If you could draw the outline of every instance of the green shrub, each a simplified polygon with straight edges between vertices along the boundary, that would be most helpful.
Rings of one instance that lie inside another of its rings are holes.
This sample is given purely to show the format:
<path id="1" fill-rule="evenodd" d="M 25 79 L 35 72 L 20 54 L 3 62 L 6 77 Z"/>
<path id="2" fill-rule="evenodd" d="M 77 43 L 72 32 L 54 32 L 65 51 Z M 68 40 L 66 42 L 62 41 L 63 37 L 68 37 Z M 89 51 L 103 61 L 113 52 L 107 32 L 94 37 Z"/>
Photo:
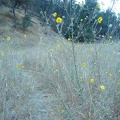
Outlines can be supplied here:
<path id="1" fill-rule="evenodd" d="M 28 14 L 26 15 L 24 16 L 26 17 L 23 17 L 22 25 L 23 29 L 25 29 L 30 26 L 32 26 L 31 19 L 31 18 Z"/>

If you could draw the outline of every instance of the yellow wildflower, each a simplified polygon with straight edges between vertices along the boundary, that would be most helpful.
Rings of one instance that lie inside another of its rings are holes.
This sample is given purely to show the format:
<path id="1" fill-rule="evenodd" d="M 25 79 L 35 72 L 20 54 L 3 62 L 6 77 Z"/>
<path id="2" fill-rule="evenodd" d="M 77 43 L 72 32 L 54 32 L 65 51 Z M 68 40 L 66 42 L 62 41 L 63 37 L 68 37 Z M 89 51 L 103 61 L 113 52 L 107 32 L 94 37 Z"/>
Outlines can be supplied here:
<path id="1" fill-rule="evenodd" d="M 25 66 L 23 66 L 20 68 L 25 69 Z"/>
<path id="2" fill-rule="evenodd" d="M 106 88 L 104 87 L 106 86 L 102 85 L 99 87 L 103 90 Z"/>
<path id="3" fill-rule="evenodd" d="M 58 72 L 58 70 L 54 70 L 54 72 Z"/>
<path id="4" fill-rule="evenodd" d="M 20 65 L 21 64 L 17 63 L 16 66 L 19 67 Z"/>
<path id="5" fill-rule="evenodd" d="M 56 11 L 54 14 L 53 12 L 53 16 L 56 17 L 57 15 Z"/>
<path id="6" fill-rule="evenodd" d="M 112 77 L 113 76 L 110 72 L 109 76 Z"/>
<path id="7" fill-rule="evenodd" d="M 68 40 L 71 40 L 69 37 Z"/>
<path id="8" fill-rule="evenodd" d="M 94 82 L 94 78 L 93 78 L 89 80 L 91 81 L 89 82 L 93 83 Z"/>
<path id="9" fill-rule="evenodd" d="M 81 19 L 81 23 L 83 20 L 84 19 Z"/>
<path id="10" fill-rule="evenodd" d="M 60 44 L 57 45 L 58 49 L 60 49 Z"/>
<path id="11" fill-rule="evenodd" d="M 104 18 L 100 17 L 98 19 L 98 23 L 101 23 L 103 19 Z"/>
<path id="12" fill-rule="evenodd" d="M 84 66 L 88 65 L 86 63 L 82 63 L 82 66 L 86 67 Z"/>
<path id="13" fill-rule="evenodd" d="M 71 19 L 74 20 L 74 18 Z"/>
<path id="14" fill-rule="evenodd" d="M 101 8 L 100 4 L 98 4 L 97 7 L 99 10 Z"/>
<path id="15" fill-rule="evenodd" d="M 7 37 L 7 40 L 10 41 L 12 39 L 9 37 Z"/>
<path id="16" fill-rule="evenodd" d="M 13 87 L 14 85 L 13 81 L 12 83 L 11 81 L 10 86 Z"/>
<path id="17" fill-rule="evenodd" d="M 66 110 L 61 110 L 62 113 L 66 112 L 64 111 Z"/>
<path id="18" fill-rule="evenodd" d="M 109 36 L 110 39 L 112 39 L 112 36 Z"/>
<path id="19" fill-rule="evenodd" d="M 62 23 L 63 21 L 63 19 L 59 17 L 56 19 L 57 24 L 58 23 Z"/>

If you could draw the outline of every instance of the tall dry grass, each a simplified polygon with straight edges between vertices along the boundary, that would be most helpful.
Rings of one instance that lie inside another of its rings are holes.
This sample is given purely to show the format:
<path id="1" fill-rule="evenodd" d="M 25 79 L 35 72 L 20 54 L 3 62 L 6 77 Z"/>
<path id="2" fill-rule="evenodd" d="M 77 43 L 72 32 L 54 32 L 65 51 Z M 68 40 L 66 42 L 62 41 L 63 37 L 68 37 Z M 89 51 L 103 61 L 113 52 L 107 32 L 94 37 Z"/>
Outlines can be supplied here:
<path id="1" fill-rule="evenodd" d="M 118 43 L 112 42 L 96 44 L 74 44 L 74 55 L 73 52 L 73 47 L 71 43 L 65 40 L 54 33 L 49 29 L 45 29 L 40 26 L 36 28 L 34 25 L 30 32 L 29 30 L 24 33 L 17 29 L 13 33 L 13 29 L 10 28 L 11 24 L 8 22 L 7 28 L 2 26 L 2 29 L 6 31 L 0 39 L 0 80 L 1 84 L 0 85 L 0 120 L 98 120 L 120 120 L 120 59 L 119 52 L 120 44 Z M 105 87 L 105 89 L 101 89 L 101 85 Z M 94 78 L 94 82 L 89 81 Z M 7 37 L 11 38 L 8 42 Z M 47 31 L 47 35 L 43 33 Z"/>

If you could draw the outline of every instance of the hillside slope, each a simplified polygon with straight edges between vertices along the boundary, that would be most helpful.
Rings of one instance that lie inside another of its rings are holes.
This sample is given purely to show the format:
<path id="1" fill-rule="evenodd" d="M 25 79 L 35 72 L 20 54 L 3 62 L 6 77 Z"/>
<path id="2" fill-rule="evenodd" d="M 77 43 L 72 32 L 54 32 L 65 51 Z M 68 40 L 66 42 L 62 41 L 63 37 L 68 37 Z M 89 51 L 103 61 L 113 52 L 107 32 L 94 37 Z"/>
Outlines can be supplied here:
<path id="1" fill-rule="evenodd" d="M 0 115 L 2 120 L 5 118 L 11 120 L 15 119 L 24 120 L 30 119 L 37 120 L 51 120 L 56 119 L 55 116 L 56 115 L 52 116 L 49 114 L 53 112 L 53 108 L 51 108 L 51 103 L 55 101 L 55 99 L 48 87 L 50 87 L 49 82 L 50 82 L 47 77 L 47 74 L 45 70 L 46 63 L 51 54 L 56 48 L 58 43 L 60 44 L 61 37 L 60 37 L 49 27 L 41 25 L 43 24 L 35 18 L 32 18 L 33 23 L 33 27 L 28 27 L 26 31 L 24 33 L 22 29 L 22 28 L 19 24 L 15 30 L 13 27 L 13 15 L 10 9 L 6 7 L 2 6 L 1 8 L 0 6 L 0 54 L 1 52 L 0 59 L 0 67 L 1 71 L 0 74 L 1 76 L 0 81 L 4 84 L 1 84 L 0 89 L 2 92 L 0 104 L 2 106 L 4 106 L 5 112 L 3 116 L 3 108 L 1 108 Z M 20 24 L 24 15 L 22 10 L 17 10 L 16 15 L 17 13 L 17 23 Z M 21 66 L 25 66 L 25 68 L 22 72 L 22 68 L 19 68 L 19 64 Z M 7 91 L 5 91 L 5 86 L 7 83 L 8 87 L 6 87 Z M 11 38 L 8 42 L 7 38 L 9 37 Z M 2 101 L 6 101 L 4 105 Z M 6 100 L 6 97 L 8 97 L 8 100 Z M 5 80 L 5 76 L 6 78 L 6 83 Z M 18 63 L 18 68 L 17 66 Z M 28 115 L 31 114 L 30 116 Z"/>

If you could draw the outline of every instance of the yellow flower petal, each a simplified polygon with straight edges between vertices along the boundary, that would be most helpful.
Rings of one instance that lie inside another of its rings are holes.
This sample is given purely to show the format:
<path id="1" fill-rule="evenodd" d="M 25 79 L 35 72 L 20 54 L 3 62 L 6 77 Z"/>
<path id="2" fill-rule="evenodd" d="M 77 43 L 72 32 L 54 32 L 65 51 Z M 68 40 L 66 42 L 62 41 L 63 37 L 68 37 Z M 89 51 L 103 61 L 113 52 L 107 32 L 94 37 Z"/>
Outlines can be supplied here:
<path id="1" fill-rule="evenodd" d="M 9 37 L 7 37 L 7 40 L 10 41 L 12 39 Z"/>
<path id="2" fill-rule="evenodd" d="M 112 36 L 109 36 L 110 39 L 112 39 Z"/>
<path id="3" fill-rule="evenodd" d="M 57 45 L 58 49 L 60 49 L 60 44 Z"/>
<path id="4" fill-rule="evenodd" d="M 100 4 L 97 5 L 98 9 L 102 8 L 101 7 Z"/>
<path id="5" fill-rule="evenodd" d="M 66 110 L 61 110 L 62 113 L 66 112 L 64 111 Z"/>
<path id="6" fill-rule="evenodd" d="M 21 64 L 17 63 L 16 66 L 19 67 L 20 65 Z"/>
<path id="7" fill-rule="evenodd" d="M 98 23 L 101 23 L 103 19 L 104 18 L 100 17 L 98 19 Z"/>
<path id="8" fill-rule="evenodd" d="M 69 41 L 72 39 L 68 38 Z"/>
<path id="9" fill-rule="evenodd" d="M 25 69 L 25 66 L 23 66 L 20 68 Z"/>
<path id="10" fill-rule="evenodd" d="M 58 72 L 58 70 L 54 70 L 54 72 Z"/>
<path id="11" fill-rule="evenodd" d="M 113 76 L 110 72 L 109 76 L 112 77 Z"/>
<path id="12" fill-rule="evenodd" d="M 94 82 L 94 78 L 93 78 L 89 80 L 91 81 L 89 82 L 93 83 Z"/>
<path id="13" fill-rule="evenodd" d="M 13 87 L 14 85 L 13 81 L 12 83 L 11 81 L 10 86 Z"/>
<path id="14" fill-rule="evenodd" d="M 58 17 L 56 20 L 57 23 L 62 23 L 63 22 L 62 18 Z"/>
<path id="15" fill-rule="evenodd" d="M 106 86 L 102 85 L 99 87 L 103 90 L 106 88 L 104 87 Z"/>
<path id="16" fill-rule="evenodd" d="M 74 20 L 74 18 L 71 19 Z"/>
<path id="17" fill-rule="evenodd" d="M 53 12 L 53 16 L 56 17 L 57 15 L 56 11 L 54 14 Z"/>
<path id="18" fill-rule="evenodd" d="M 82 63 L 82 66 L 86 67 L 84 66 L 88 65 L 86 63 Z"/>

